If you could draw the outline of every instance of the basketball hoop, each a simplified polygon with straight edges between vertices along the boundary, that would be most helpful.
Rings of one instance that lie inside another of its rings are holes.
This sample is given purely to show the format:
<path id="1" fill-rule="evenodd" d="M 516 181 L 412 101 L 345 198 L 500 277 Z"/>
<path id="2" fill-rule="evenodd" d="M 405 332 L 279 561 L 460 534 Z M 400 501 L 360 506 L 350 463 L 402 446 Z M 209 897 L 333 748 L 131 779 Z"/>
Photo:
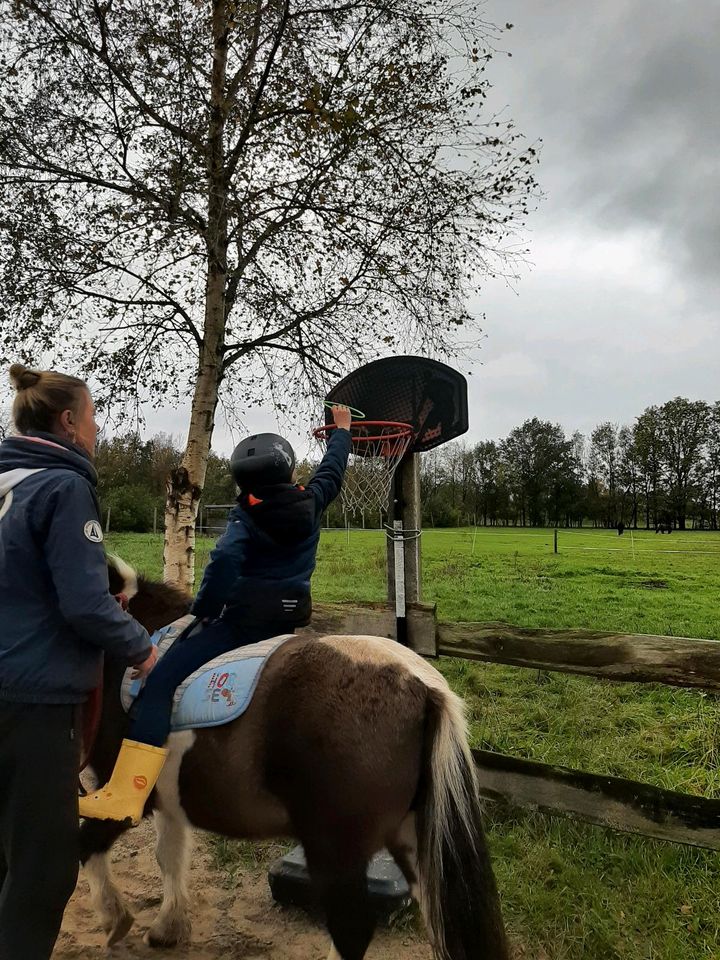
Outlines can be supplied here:
<path id="1" fill-rule="evenodd" d="M 368 510 L 387 511 L 393 476 L 398 465 L 413 440 L 413 429 L 408 423 L 374 420 L 365 420 L 360 422 L 353 421 L 350 425 L 352 448 L 341 491 L 341 500 L 346 513 L 363 513 Z M 333 424 L 325 424 L 314 429 L 313 434 L 320 444 L 326 444 L 332 431 L 338 428 Z"/>

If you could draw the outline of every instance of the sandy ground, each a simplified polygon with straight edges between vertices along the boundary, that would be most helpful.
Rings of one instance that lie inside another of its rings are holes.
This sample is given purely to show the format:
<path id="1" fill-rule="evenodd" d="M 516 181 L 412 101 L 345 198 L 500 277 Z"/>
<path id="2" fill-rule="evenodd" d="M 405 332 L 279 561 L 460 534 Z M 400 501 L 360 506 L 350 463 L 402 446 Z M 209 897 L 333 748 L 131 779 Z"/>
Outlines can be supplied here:
<path id="1" fill-rule="evenodd" d="M 330 939 L 324 929 L 299 910 L 278 907 L 272 900 L 264 869 L 241 870 L 231 882 L 225 873 L 214 868 L 201 835 L 195 836 L 191 884 L 190 911 L 193 927 L 191 942 L 188 946 L 171 950 L 150 948 L 141 939 L 157 912 L 161 898 L 160 874 L 153 854 L 154 836 L 151 824 L 146 822 L 117 843 L 113 851 L 114 875 L 136 921 L 128 936 L 108 954 L 103 933 L 90 903 L 87 883 L 81 874 L 77 889 L 67 909 L 53 960 L 112 958 L 118 960 L 141 957 L 240 960 L 327 960 Z M 370 960 L 431 960 L 432 954 L 427 942 L 413 931 L 379 929 L 367 955 Z"/>

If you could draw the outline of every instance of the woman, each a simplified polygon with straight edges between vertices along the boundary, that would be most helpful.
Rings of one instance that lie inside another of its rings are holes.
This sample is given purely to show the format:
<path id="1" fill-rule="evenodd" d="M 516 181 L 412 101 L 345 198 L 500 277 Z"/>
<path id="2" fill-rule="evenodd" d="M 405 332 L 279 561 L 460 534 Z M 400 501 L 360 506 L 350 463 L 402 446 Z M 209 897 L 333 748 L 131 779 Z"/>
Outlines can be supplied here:
<path id="1" fill-rule="evenodd" d="M 83 380 L 50 371 L 39 372 L 15 363 L 9 371 L 16 392 L 12 413 L 17 434 L 0 443 L 0 957 L 21 960 L 49 960 L 66 906 L 77 880 L 79 738 L 75 726 L 76 709 L 99 683 L 103 652 L 136 667 L 137 676 L 147 676 L 157 658 L 146 631 L 121 608 L 110 594 L 95 487 L 98 478 L 92 464 L 97 432 L 92 398 Z"/>

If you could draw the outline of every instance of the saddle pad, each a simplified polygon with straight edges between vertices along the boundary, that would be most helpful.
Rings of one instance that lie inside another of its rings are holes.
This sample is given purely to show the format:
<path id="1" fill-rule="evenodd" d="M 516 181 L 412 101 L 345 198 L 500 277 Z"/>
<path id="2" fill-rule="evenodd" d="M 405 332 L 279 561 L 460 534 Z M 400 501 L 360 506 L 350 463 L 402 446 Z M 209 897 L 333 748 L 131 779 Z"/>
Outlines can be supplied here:
<path id="1" fill-rule="evenodd" d="M 176 731 L 221 725 L 239 718 L 248 708 L 264 667 L 270 657 L 291 635 L 283 635 L 232 650 L 204 664 L 179 685 L 175 693 L 171 719 L 171 730 Z M 186 627 L 191 623 L 193 618 L 186 616 L 159 630 L 150 638 L 157 646 L 160 659 Z M 140 691 L 143 681 L 131 679 L 132 667 L 124 675 L 121 688 L 121 698 L 124 709 L 128 711 Z"/>

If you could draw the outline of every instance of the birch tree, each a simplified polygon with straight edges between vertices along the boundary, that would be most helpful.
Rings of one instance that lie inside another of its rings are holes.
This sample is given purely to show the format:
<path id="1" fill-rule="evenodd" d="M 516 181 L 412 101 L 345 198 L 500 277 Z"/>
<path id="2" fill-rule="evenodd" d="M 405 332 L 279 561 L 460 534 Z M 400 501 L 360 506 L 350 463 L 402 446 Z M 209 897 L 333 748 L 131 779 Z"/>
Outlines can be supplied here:
<path id="1" fill-rule="evenodd" d="M 0 408 L 0 441 L 10 435 L 11 429 L 11 417 L 9 411 L 2 408 Z"/>
<path id="2" fill-rule="evenodd" d="M 244 412 L 250 404 L 271 400 L 277 408 L 293 407 L 353 365 L 384 352 L 405 349 L 434 355 L 451 353 L 461 327 L 466 342 L 475 334 L 467 300 L 488 276 L 512 273 L 520 250 L 516 233 L 534 196 L 535 148 L 519 141 L 510 123 L 484 114 L 488 64 L 499 35 L 472 2 L 445 0 L 13 0 L 0 6 L 0 349 L 5 359 L 55 362 L 87 376 L 105 404 L 189 402 L 191 411 L 182 463 L 168 478 L 165 561 L 167 579 L 189 585 L 193 578 L 194 526 L 219 402 Z"/>

